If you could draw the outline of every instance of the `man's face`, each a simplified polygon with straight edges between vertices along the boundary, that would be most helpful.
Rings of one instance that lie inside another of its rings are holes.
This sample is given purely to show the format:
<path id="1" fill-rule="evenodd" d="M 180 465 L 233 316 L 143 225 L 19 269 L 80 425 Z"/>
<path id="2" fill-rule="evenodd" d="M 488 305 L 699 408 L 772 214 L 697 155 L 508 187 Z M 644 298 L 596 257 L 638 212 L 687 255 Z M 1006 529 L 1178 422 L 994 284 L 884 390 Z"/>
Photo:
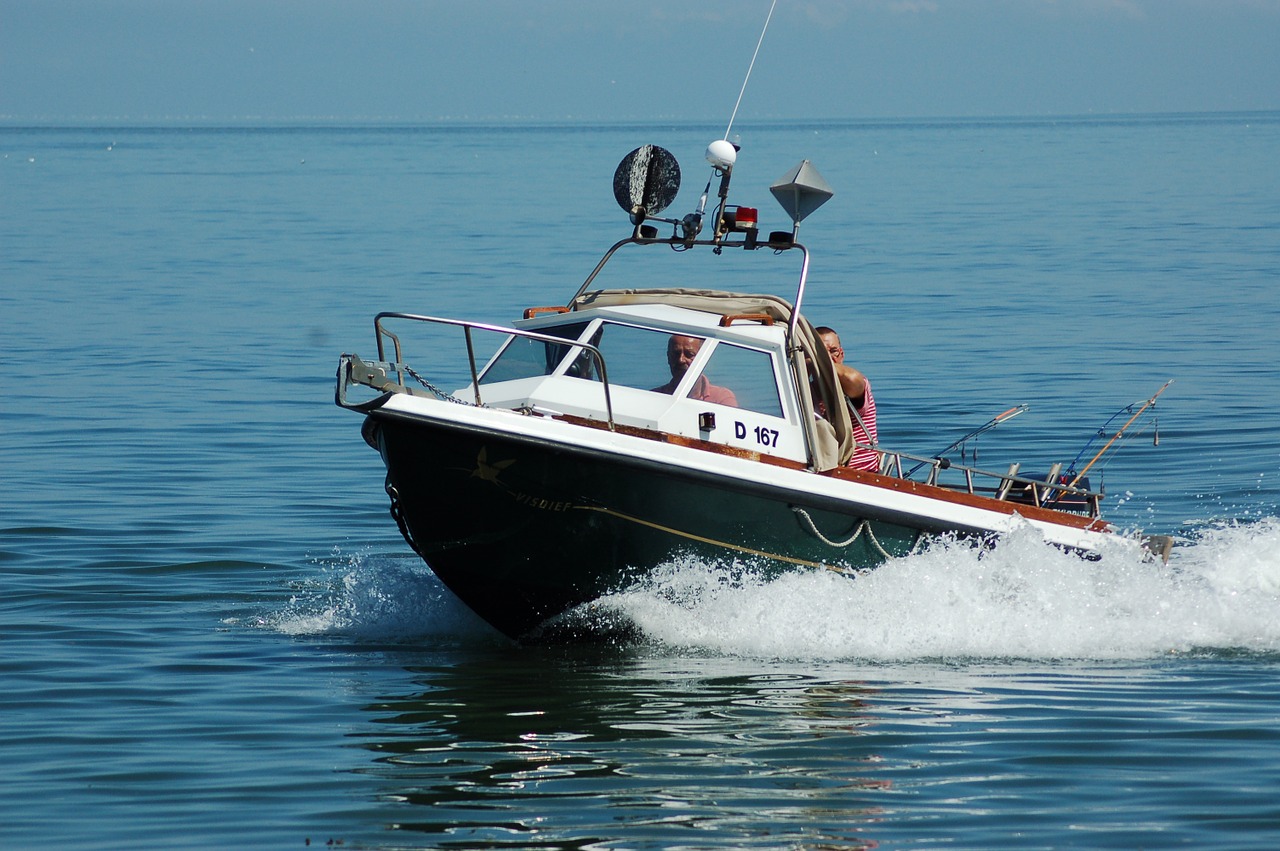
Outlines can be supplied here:
<path id="1" fill-rule="evenodd" d="M 831 334 L 824 334 L 820 336 L 823 344 L 829 353 L 832 361 L 838 364 L 843 362 L 844 355 L 844 351 L 840 344 L 838 336 Z"/>
<path id="2" fill-rule="evenodd" d="M 668 364 L 673 378 L 680 378 L 686 373 L 692 361 L 699 351 L 702 344 L 702 339 L 676 335 L 670 338 L 668 342 L 667 353 Z"/>

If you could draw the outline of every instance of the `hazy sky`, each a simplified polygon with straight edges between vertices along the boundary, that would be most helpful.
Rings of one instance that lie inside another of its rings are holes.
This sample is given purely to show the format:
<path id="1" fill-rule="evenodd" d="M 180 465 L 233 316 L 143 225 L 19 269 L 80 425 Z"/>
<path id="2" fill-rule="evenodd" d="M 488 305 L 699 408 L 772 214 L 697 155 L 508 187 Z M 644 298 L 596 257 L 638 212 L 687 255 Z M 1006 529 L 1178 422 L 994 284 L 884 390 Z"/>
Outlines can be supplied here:
<path id="1" fill-rule="evenodd" d="M 0 0 L 0 116 L 8 121 L 110 119 L 514 119 L 610 121 L 657 118 L 727 121 L 771 0 L 451 0 Z M 1280 109 L 1280 0 L 779 0 L 738 119 L 1023 115 Z"/>

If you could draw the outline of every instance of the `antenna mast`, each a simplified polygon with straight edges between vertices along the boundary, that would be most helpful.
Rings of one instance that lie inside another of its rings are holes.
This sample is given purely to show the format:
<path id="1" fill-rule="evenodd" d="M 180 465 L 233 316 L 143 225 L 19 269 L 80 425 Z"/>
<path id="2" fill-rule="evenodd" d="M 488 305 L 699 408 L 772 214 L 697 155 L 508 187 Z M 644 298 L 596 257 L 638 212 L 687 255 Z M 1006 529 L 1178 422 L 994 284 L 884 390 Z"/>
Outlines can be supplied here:
<path id="1" fill-rule="evenodd" d="M 712 165 L 712 173 L 700 198 L 696 211 L 686 216 L 683 221 L 684 233 L 689 240 L 700 232 L 712 182 L 718 172 L 721 177 L 718 210 L 716 214 L 716 240 L 723 235 L 721 228 L 733 166 L 736 161 L 738 146 L 729 141 L 730 132 L 768 27 L 778 0 L 772 0 L 770 9 L 758 40 L 729 120 L 723 139 L 711 143 L 707 150 L 707 159 Z"/>
<path id="2" fill-rule="evenodd" d="M 734 121 L 757 57 L 773 13 L 776 7 L 777 0 L 773 0 L 750 63 L 743 81 L 742 85 L 723 138 L 727 141 Z"/>

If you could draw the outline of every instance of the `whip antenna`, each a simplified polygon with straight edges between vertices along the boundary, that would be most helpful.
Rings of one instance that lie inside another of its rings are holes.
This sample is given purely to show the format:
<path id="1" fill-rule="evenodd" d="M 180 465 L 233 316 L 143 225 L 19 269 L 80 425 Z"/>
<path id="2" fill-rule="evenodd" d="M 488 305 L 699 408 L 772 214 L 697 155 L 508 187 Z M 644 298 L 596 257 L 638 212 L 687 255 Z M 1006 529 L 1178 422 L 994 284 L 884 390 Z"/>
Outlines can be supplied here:
<path id="1" fill-rule="evenodd" d="M 720 253 L 719 241 L 727 231 L 724 225 L 729 183 L 739 146 L 729 141 L 729 136 L 763 40 L 777 4 L 777 0 L 773 0 L 755 48 L 722 140 L 713 141 L 707 148 L 706 159 L 712 166 L 712 173 L 700 198 L 696 211 L 685 216 L 681 223 L 686 240 L 691 240 L 701 231 L 702 221 L 710 194 L 712 182 L 716 175 L 720 174 L 719 201 L 715 218 L 716 226 L 715 230 L 716 254 Z"/>
<path id="2" fill-rule="evenodd" d="M 773 0 L 750 63 L 745 76 L 736 102 L 724 135 L 725 140 L 729 139 L 730 132 L 752 71 L 776 5 L 777 0 Z"/>

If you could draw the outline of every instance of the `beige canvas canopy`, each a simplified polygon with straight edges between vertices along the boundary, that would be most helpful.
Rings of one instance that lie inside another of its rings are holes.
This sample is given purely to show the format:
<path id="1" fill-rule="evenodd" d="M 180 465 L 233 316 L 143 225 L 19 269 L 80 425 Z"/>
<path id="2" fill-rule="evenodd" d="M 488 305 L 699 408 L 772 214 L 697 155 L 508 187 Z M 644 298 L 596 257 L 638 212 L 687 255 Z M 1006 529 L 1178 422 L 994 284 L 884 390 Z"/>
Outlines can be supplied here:
<path id="1" fill-rule="evenodd" d="M 823 470 L 843 465 L 852 455 L 854 448 L 853 430 L 848 408 L 844 401 L 830 356 L 810 323 L 801 315 L 795 317 L 794 339 L 789 341 L 788 354 L 802 409 L 803 423 L 814 469 Z M 723 316 L 761 314 L 769 316 L 777 323 L 790 327 L 793 316 L 793 306 L 778 296 L 680 288 L 660 289 L 605 289 L 586 293 L 573 300 L 572 309 L 645 304 L 664 304 Z M 822 400 L 828 415 L 826 419 L 815 417 L 815 395 Z M 809 361 L 816 376 L 810 394 Z"/>

